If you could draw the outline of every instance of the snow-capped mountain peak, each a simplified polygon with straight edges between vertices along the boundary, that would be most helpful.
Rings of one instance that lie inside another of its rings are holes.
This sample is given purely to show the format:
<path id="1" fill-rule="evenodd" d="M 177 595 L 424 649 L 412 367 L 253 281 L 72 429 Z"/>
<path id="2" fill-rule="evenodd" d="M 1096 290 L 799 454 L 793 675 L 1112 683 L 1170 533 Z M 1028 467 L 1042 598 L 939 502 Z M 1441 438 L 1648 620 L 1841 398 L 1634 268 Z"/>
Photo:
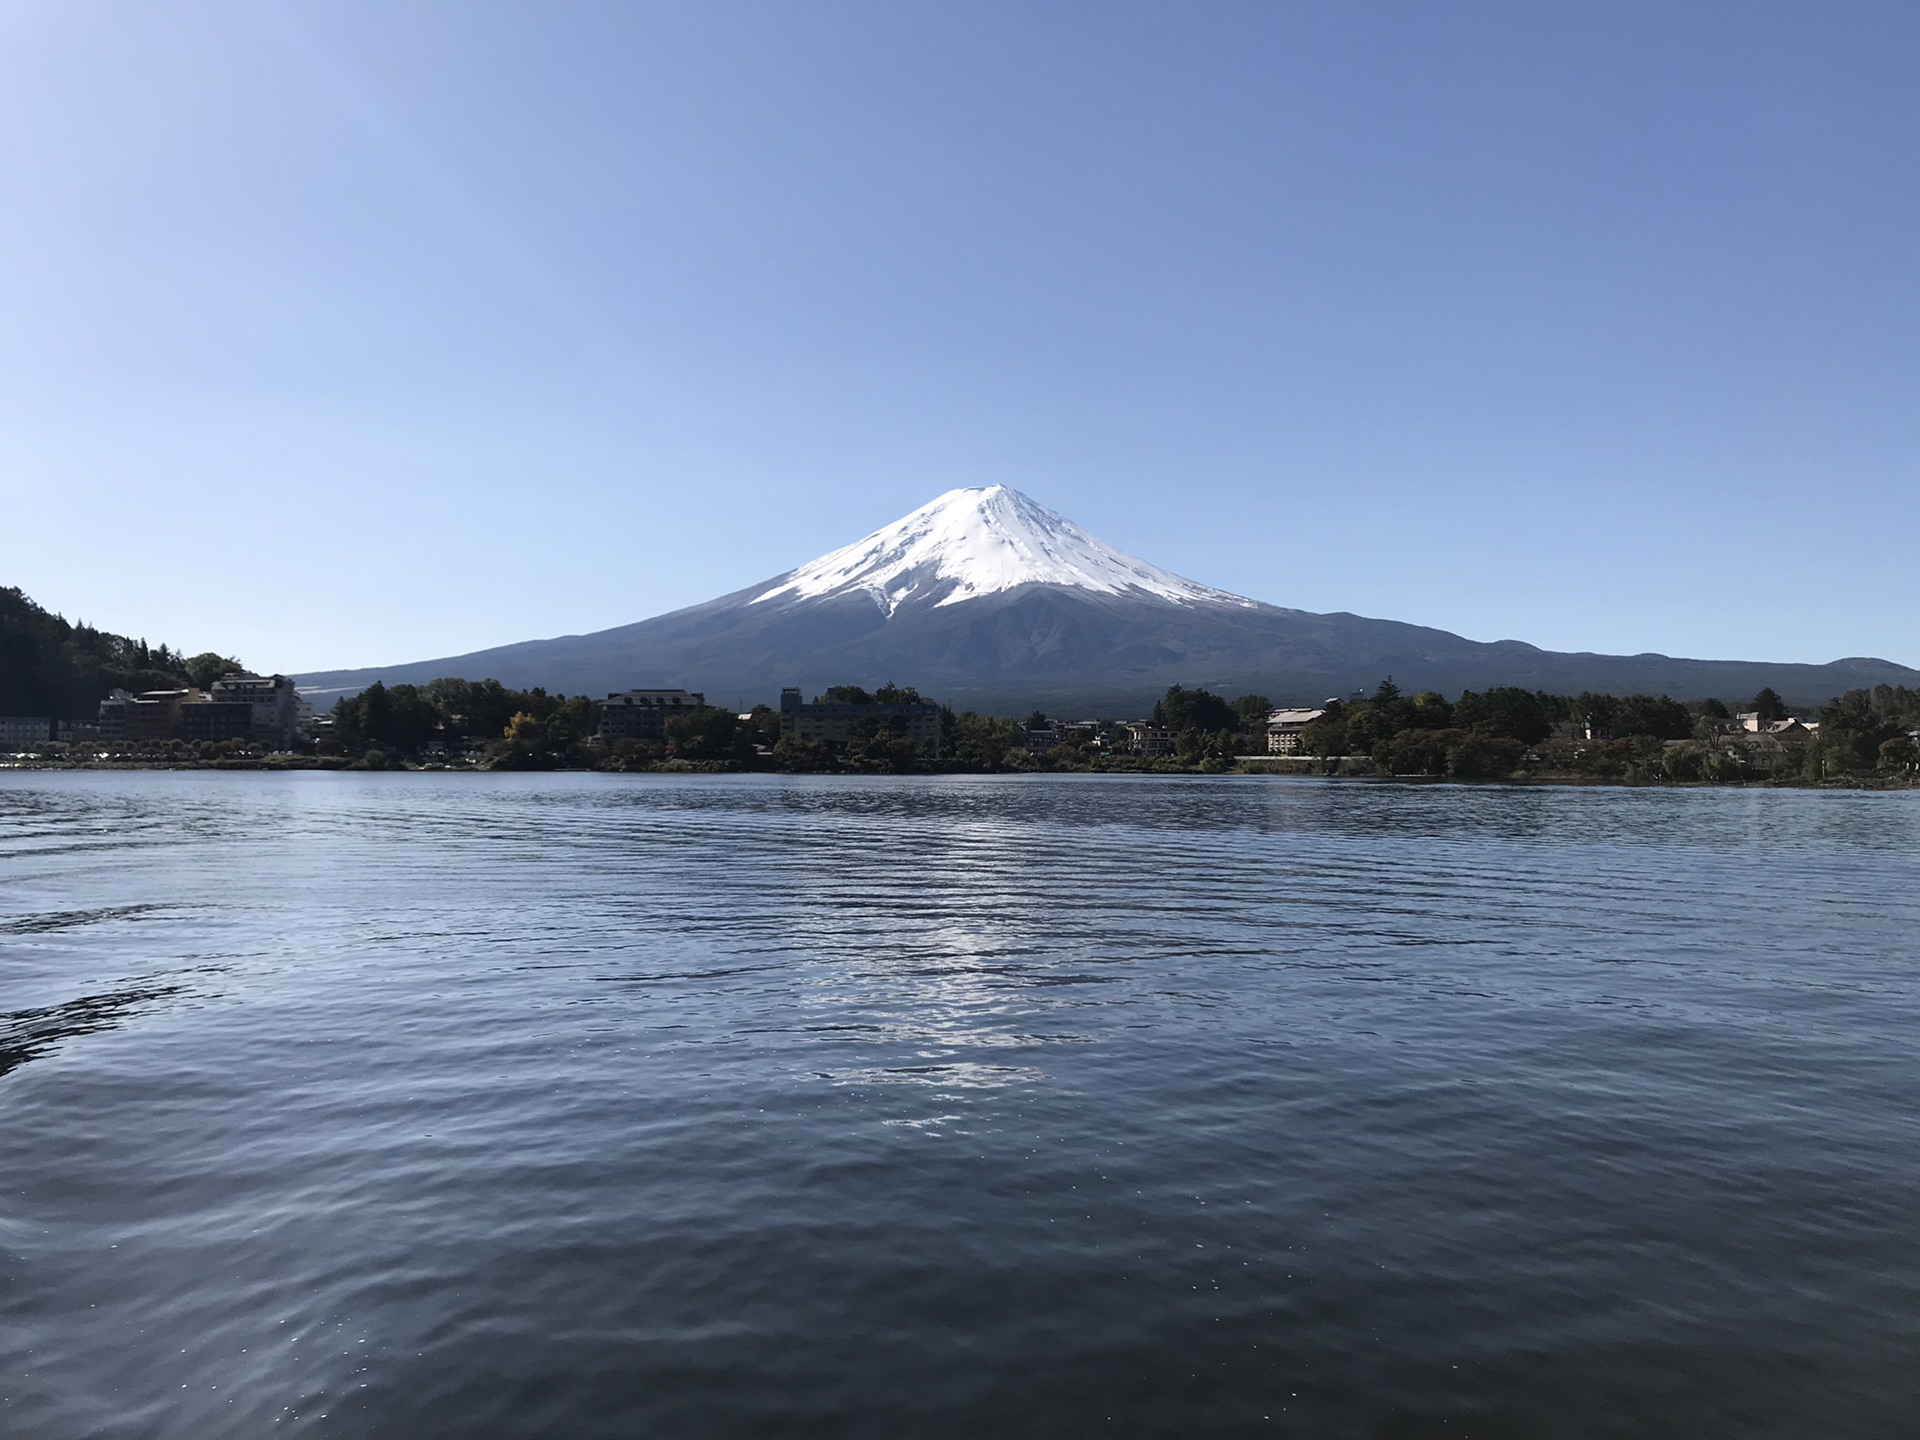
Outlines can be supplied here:
<path id="1" fill-rule="evenodd" d="M 1258 608 L 1254 601 L 1193 582 L 1115 548 L 1006 485 L 952 490 L 871 535 L 790 572 L 750 603 L 821 598 L 844 593 L 864 593 L 889 617 L 905 604 L 952 605 L 1027 584 L 1064 586 L 1107 594 L 1151 596 L 1179 605 L 1203 604 Z"/>

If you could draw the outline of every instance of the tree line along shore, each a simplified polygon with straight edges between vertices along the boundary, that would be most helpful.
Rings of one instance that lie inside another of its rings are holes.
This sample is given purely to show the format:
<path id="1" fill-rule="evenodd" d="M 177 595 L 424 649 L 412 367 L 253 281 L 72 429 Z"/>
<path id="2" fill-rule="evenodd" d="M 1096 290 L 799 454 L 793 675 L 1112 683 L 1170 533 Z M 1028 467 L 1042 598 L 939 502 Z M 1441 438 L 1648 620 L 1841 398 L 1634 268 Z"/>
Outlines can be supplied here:
<path id="1" fill-rule="evenodd" d="M 1851 691 L 1797 717 L 1768 689 L 1739 712 L 1717 699 L 1680 702 L 1667 696 L 1557 695 L 1507 686 L 1449 697 L 1433 692 L 1404 694 L 1388 679 L 1369 696 L 1332 700 L 1305 712 L 1284 754 L 1269 753 L 1270 701 L 1263 695 L 1222 696 L 1174 685 L 1143 720 L 1066 720 L 1035 713 L 1023 720 L 937 706 L 908 687 L 833 687 L 815 700 L 873 714 L 843 728 L 843 741 L 807 738 L 766 704 L 741 714 L 701 704 L 665 720 L 657 737 L 603 739 L 594 699 L 510 688 L 492 680 L 441 679 L 426 685 L 375 685 L 339 703 L 299 753 L 270 755 L 246 740 L 156 742 L 136 747 L 81 742 L 24 746 L 20 762 L 35 765 L 650 770 L 692 769 L 859 773 L 1228 772 L 1606 782 L 1906 786 L 1920 784 L 1920 689 L 1886 686 Z M 0 588 L 0 711 L 85 719 L 108 690 L 202 686 L 240 663 L 212 652 L 193 656 L 53 616 L 16 589 Z M 909 740 L 897 712 L 917 707 L 937 714 L 937 741 Z"/>
<path id="2" fill-rule="evenodd" d="M 1063 721 L 1036 711 L 1024 720 L 938 707 L 939 740 L 932 748 L 907 741 L 898 720 L 877 715 L 840 744 L 793 734 L 766 704 L 741 713 L 708 706 L 665 720 L 660 739 L 596 742 L 596 706 L 591 700 L 446 679 L 426 686 L 374 687 L 335 706 L 331 735 L 317 744 L 339 758 L 376 766 L 465 761 L 490 768 L 636 770 L 682 768 L 860 773 L 1145 771 L 1209 773 L 1236 771 L 1363 776 L 1421 776 L 1479 780 L 1570 779 L 1635 783 L 1912 784 L 1920 777 L 1920 690 L 1892 686 L 1848 693 L 1800 719 L 1767 689 L 1738 714 L 1717 699 L 1685 704 L 1665 696 L 1554 695 L 1507 686 L 1448 698 L 1433 692 L 1404 695 L 1389 679 L 1367 698 L 1328 701 L 1302 730 L 1293 754 L 1266 754 L 1271 701 L 1260 694 L 1226 698 L 1198 689 L 1172 686 L 1143 721 Z M 924 701 L 912 687 L 889 685 L 870 693 L 856 686 L 831 687 L 814 702 L 887 710 Z"/>
<path id="3" fill-rule="evenodd" d="M 1775 694 L 1764 690 L 1739 714 L 1717 699 L 1683 703 L 1664 696 L 1554 695 L 1507 686 L 1448 698 L 1432 691 L 1405 695 L 1389 680 L 1365 698 L 1329 701 L 1310 713 L 1289 754 L 1266 753 L 1271 705 L 1263 695 L 1224 696 L 1173 686 L 1145 719 L 1064 721 L 1036 712 L 1024 720 L 962 711 L 924 701 L 912 687 L 832 687 L 815 700 L 854 714 L 843 743 L 803 737 L 767 704 L 742 713 L 700 704 L 664 720 L 658 738 L 600 738 L 599 701 L 485 682 L 445 679 L 421 686 L 378 684 L 339 702 L 302 753 L 269 755 L 243 741 L 158 743 L 135 748 L 79 744 L 40 747 L 28 763 L 68 766 L 481 770 L 712 771 L 814 773 L 1243 773 L 1645 784 L 1842 785 L 1890 788 L 1920 785 L 1920 690 L 1889 686 L 1851 692 L 1804 716 L 1791 716 Z M 938 742 L 915 744 L 888 713 L 918 706 L 937 714 Z"/>

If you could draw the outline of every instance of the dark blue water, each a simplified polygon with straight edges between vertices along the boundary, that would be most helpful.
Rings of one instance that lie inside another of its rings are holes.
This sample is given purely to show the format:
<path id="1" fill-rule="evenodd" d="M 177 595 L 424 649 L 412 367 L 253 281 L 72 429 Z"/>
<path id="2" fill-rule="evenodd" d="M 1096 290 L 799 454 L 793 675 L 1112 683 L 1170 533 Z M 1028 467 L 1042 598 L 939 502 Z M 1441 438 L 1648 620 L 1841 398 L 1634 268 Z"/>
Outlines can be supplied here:
<path id="1" fill-rule="evenodd" d="M 1920 1423 L 1920 795 L 1417 787 L 1252 779 L 919 779 L 10 773 L 0 779 L 0 1426 L 6 1437 L 497 1436 L 1911 1436 Z"/>

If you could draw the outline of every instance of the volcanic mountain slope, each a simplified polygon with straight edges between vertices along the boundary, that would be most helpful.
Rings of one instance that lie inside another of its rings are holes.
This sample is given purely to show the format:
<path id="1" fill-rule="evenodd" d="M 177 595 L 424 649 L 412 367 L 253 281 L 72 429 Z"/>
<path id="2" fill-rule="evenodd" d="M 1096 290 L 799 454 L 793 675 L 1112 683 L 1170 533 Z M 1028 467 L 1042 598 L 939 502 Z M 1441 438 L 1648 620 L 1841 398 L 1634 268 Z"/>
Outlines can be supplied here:
<path id="1" fill-rule="evenodd" d="M 1869 658 L 1817 666 L 1548 652 L 1518 641 L 1476 642 L 1439 630 L 1396 622 L 1281 608 L 1204 586 L 1120 551 L 1007 486 L 954 490 L 859 541 L 780 576 L 703 604 L 607 631 L 526 642 L 439 660 L 296 677 L 317 704 L 379 680 L 418 683 L 450 675 L 594 695 L 634 687 L 685 686 L 723 704 L 773 700 L 782 685 L 909 683 L 958 707 L 1128 713 L 1143 709 L 1171 683 L 1301 702 L 1370 688 L 1389 673 L 1403 689 L 1457 690 L 1508 684 L 1568 693 L 1585 689 L 1745 699 L 1767 684 L 1796 702 L 1814 702 L 1864 684 L 1920 684 L 1920 671 Z"/>

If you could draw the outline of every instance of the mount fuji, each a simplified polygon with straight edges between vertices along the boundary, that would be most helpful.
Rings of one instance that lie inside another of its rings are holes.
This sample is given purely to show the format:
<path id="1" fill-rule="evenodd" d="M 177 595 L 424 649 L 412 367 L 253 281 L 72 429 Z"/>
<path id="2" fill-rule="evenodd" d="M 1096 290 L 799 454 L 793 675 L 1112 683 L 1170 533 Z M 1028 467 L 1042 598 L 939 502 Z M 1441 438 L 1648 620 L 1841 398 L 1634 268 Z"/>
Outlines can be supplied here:
<path id="1" fill-rule="evenodd" d="M 1010 487 L 995 486 L 950 491 L 873 534 L 782 575 L 693 607 L 600 632 L 519 643 L 439 660 L 296 676 L 302 690 L 321 705 L 376 681 L 420 683 L 448 675 L 595 695 L 635 687 L 684 686 L 723 704 L 773 700 L 782 685 L 906 683 L 959 708 L 1064 710 L 1116 714 L 1142 710 L 1171 683 L 1301 702 L 1370 688 L 1388 674 L 1407 691 L 1515 685 L 1571 693 L 1586 689 L 1744 699 L 1768 684 L 1793 701 L 1813 702 L 1864 684 L 1920 684 L 1920 672 L 1882 660 L 1848 659 L 1821 666 L 1549 652 L 1518 641 L 1475 642 L 1444 631 L 1398 622 L 1283 608 L 1199 584 L 1115 548 Z"/>
<path id="2" fill-rule="evenodd" d="M 1053 586 L 1108 596 L 1130 596 L 1187 606 L 1218 604 L 1257 610 L 1258 602 L 1203 586 L 1118 550 L 1009 487 L 953 490 L 867 537 L 785 575 L 750 602 L 822 600 L 841 595 L 866 595 L 887 619 L 907 609 L 948 606 L 1029 585 Z"/>

